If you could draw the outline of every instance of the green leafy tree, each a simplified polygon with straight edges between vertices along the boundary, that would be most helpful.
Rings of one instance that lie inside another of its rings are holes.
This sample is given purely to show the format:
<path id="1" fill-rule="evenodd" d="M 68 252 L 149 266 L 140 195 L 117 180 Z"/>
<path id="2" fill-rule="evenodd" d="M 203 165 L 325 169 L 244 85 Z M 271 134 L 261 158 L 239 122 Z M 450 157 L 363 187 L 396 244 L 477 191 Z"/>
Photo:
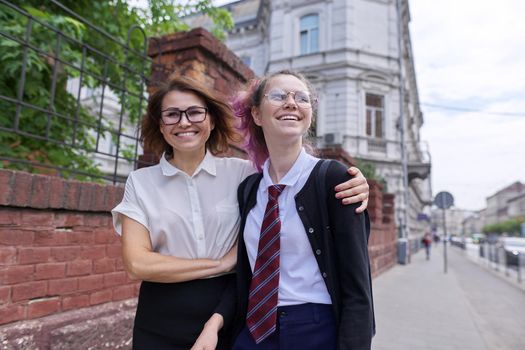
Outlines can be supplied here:
<path id="1" fill-rule="evenodd" d="M 511 219 L 505 221 L 493 224 L 487 225 L 483 227 L 483 232 L 489 234 L 501 234 L 505 233 L 511 235 L 519 235 L 521 231 L 521 224 L 525 222 L 525 217 L 519 217 Z"/>
<path id="2" fill-rule="evenodd" d="M 68 91 L 67 84 L 76 77 L 82 87 L 93 89 L 100 88 L 109 89 L 116 94 L 131 123 L 136 123 L 145 106 L 146 97 L 143 76 L 149 76 L 150 64 L 144 55 L 145 47 L 144 35 L 150 36 L 190 29 L 180 18 L 197 12 L 207 14 L 214 23 L 212 30 L 221 39 L 233 25 L 231 15 L 225 10 L 214 7 L 210 0 L 189 1 L 184 4 L 171 0 L 150 0 L 146 8 L 136 8 L 121 0 L 102 1 L 80 0 L 63 0 L 62 4 L 98 27 L 101 31 L 94 30 L 77 18 L 50 1 L 20 0 L 11 2 L 28 14 L 23 15 L 8 6 L 0 4 L 0 93 L 0 156 L 81 171 L 87 174 L 100 175 L 97 165 L 88 155 L 96 148 L 95 135 L 102 134 L 117 139 L 118 127 L 105 117 L 99 118 L 98 111 L 92 111 L 77 102 L 77 94 Z M 34 172 L 43 172 L 44 168 L 26 163 L 3 161 L 0 166 Z M 134 153 L 129 147 L 122 147 L 118 156 L 132 160 Z M 25 69 L 25 83 L 21 92 L 22 77 Z M 90 176 L 75 176 L 81 179 L 90 179 Z M 63 35 L 58 35 L 52 28 L 58 29 Z M 17 104 L 15 100 L 22 100 L 24 104 Z M 62 175 L 72 175 L 65 171 Z M 16 132 L 9 131 L 16 128 Z"/>

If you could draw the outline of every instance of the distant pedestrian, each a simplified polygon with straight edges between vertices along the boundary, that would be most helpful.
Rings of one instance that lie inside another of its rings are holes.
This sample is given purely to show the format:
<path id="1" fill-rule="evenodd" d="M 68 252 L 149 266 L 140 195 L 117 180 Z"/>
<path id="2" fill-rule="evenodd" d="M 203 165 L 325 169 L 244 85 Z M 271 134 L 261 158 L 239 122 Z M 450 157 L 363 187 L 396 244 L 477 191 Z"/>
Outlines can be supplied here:
<path id="1" fill-rule="evenodd" d="M 424 244 L 426 255 L 426 259 L 429 260 L 430 258 L 430 253 L 431 245 L 432 241 L 430 233 L 426 233 L 423 238 L 422 241 L 423 246 Z"/>

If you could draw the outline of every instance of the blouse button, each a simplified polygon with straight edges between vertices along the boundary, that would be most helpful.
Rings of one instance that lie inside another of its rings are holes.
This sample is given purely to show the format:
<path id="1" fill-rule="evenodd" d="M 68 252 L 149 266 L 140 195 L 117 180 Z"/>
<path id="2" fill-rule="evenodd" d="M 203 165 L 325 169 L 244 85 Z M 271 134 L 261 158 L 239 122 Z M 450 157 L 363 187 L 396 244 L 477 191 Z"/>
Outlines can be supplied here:
<path id="1" fill-rule="evenodd" d="M 303 206 L 299 206 L 298 209 L 299 211 L 303 211 L 304 209 L 304 207 Z"/>
<path id="2" fill-rule="evenodd" d="M 316 252 L 317 255 L 321 255 L 321 250 L 319 249 L 317 249 Z"/>
<path id="3" fill-rule="evenodd" d="M 314 231 L 314 230 L 311 226 L 308 230 L 309 233 L 313 233 Z"/>
<path id="4" fill-rule="evenodd" d="M 323 272 L 322 275 L 324 278 L 327 278 L 327 273 L 325 272 Z"/>

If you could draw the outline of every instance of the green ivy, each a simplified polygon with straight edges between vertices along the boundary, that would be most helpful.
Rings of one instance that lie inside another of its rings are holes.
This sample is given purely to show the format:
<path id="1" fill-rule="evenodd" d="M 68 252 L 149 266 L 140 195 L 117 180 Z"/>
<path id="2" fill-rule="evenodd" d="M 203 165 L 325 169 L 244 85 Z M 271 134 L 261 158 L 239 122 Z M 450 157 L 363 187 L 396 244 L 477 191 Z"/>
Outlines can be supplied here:
<path id="1" fill-rule="evenodd" d="M 136 124 L 144 111 L 146 100 L 145 88 L 141 75 L 148 75 L 150 71 L 149 63 L 141 56 L 145 49 L 143 37 L 139 30 L 132 31 L 129 42 L 132 51 L 127 49 L 69 15 L 52 3 L 38 0 L 20 0 L 11 2 L 38 20 L 60 30 L 64 34 L 57 52 L 57 36 L 54 31 L 33 20 L 28 44 L 35 48 L 25 48 L 25 83 L 21 100 L 38 108 L 21 107 L 10 101 L 0 100 L 0 127 L 13 130 L 18 110 L 18 132 L 0 131 L 0 156 L 29 161 L 85 172 L 96 177 L 102 175 L 96 164 L 90 157 L 95 148 L 96 139 L 92 136 L 98 131 L 98 111 L 91 111 L 77 103 L 76 93 L 72 94 L 67 91 L 67 82 L 80 76 L 80 68 L 83 63 L 82 87 L 99 88 L 105 84 L 121 88 L 113 88 L 131 123 Z M 146 8 L 131 8 L 127 1 L 119 0 L 100 1 L 84 0 L 63 0 L 63 4 L 122 43 L 126 43 L 129 29 L 135 25 L 142 27 L 148 36 L 157 35 L 188 29 L 180 17 L 201 11 L 211 17 L 214 23 L 213 33 L 223 39 L 225 32 L 233 27 L 232 17 L 226 10 L 213 7 L 211 0 L 188 1 L 184 6 L 173 0 L 150 0 Z M 24 46 L 2 34 L 0 43 L 0 95 L 17 100 L 24 60 Z M 4 5 L 0 5 L 0 29 L 4 32 L 24 43 L 29 19 Z M 43 167 L 5 161 L 0 163 L 0 167 L 36 172 L 54 172 Z M 119 156 L 130 160 L 134 159 L 134 146 L 121 145 Z M 111 61 L 96 53 L 89 52 L 83 57 L 82 44 L 86 44 L 112 57 Z M 115 137 L 115 127 L 107 118 L 102 118 L 100 127 L 103 132 L 113 130 L 111 137 Z M 91 176 L 80 176 L 62 172 L 62 176 L 68 176 L 83 180 L 94 180 Z M 42 112 L 36 108 L 53 111 L 59 115 Z M 51 92 L 53 79 L 56 83 L 54 97 Z M 119 64 L 127 61 L 128 70 Z M 53 60 L 57 56 L 66 63 Z M 107 83 L 99 78 L 107 75 Z M 119 89 L 125 89 L 129 93 L 122 93 Z"/>

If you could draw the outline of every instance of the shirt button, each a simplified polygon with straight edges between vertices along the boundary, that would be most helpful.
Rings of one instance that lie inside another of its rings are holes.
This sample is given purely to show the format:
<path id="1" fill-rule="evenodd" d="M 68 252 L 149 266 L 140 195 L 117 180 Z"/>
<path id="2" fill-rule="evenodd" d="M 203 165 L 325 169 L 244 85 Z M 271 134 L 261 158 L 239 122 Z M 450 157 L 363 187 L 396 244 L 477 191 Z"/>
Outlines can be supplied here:
<path id="1" fill-rule="evenodd" d="M 299 206 L 298 209 L 299 211 L 303 211 L 304 209 L 304 207 L 303 206 Z"/>
<path id="2" fill-rule="evenodd" d="M 325 272 L 323 272 L 322 275 L 324 278 L 327 278 L 327 273 Z"/>
<path id="3" fill-rule="evenodd" d="M 317 249 L 316 252 L 317 255 L 321 255 L 321 250 L 319 249 Z"/>
<path id="4" fill-rule="evenodd" d="M 311 226 L 308 230 L 309 233 L 314 233 L 314 230 Z"/>

